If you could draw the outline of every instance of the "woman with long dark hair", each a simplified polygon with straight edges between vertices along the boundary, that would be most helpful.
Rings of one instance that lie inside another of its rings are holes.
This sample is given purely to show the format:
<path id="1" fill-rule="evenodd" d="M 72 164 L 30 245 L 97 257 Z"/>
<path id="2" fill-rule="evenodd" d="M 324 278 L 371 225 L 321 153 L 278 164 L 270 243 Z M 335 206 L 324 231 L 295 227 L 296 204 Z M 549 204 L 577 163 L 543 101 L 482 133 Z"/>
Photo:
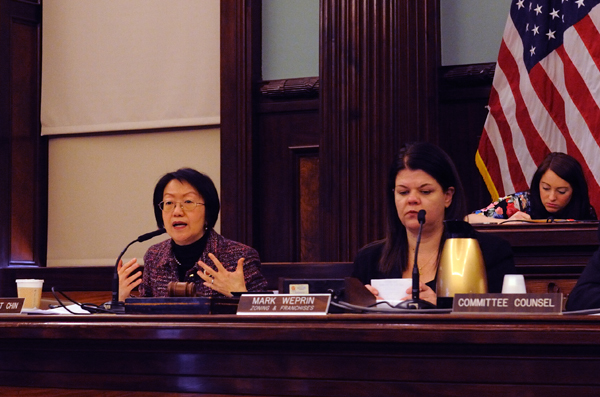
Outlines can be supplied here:
<path id="1" fill-rule="evenodd" d="M 427 143 L 407 144 L 394 159 L 390 168 L 386 189 L 387 217 L 387 231 L 385 239 L 371 243 L 360 250 L 355 259 L 353 276 L 361 280 L 374 295 L 378 296 L 379 292 L 370 285 L 372 279 L 391 278 L 410 278 L 413 271 L 413 261 L 419 227 L 418 214 L 421 209 L 426 210 L 426 220 L 423 227 L 417 262 L 421 279 L 420 298 L 436 304 L 436 278 L 442 248 L 446 239 L 444 220 L 463 219 L 466 213 L 465 197 L 462 185 L 454 164 L 448 155 L 437 146 Z M 505 241 L 490 235 L 476 233 L 477 238 L 485 261 L 489 292 L 501 292 L 504 274 L 516 273 L 510 245 Z"/>
<path id="2" fill-rule="evenodd" d="M 585 220 L 596 220 L 597 218 L 594 208 L 590 204 L 587 183 L 580 163 L 570 155 L 558 152 L 554 152 L 547 155 L 538 168 L 532 178 L 529 191 L 513 193 L 494 202 L 482 209 L 467 216 L 470 223 L 491 222 L 501 222 L 505 220 L 558 219 Z"/>

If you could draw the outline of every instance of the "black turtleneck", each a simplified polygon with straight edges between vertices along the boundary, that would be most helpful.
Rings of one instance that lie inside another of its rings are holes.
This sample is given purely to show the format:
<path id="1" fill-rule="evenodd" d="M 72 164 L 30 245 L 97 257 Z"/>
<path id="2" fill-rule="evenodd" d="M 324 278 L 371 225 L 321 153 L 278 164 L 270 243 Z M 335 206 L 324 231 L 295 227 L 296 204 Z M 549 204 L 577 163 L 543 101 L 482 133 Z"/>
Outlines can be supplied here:
<path id="1" fill-rule="evenodd" d="M 210 233 L 207 230 L 202 237 L 194 243 L 187 245 L 178 245 L 172 239 L 171 241 L 174 255 L 178 263 L 178 276 L 180 281 L 184 281 L 185 275 L 199 260 L 206 246 L 208 238 Z"/>

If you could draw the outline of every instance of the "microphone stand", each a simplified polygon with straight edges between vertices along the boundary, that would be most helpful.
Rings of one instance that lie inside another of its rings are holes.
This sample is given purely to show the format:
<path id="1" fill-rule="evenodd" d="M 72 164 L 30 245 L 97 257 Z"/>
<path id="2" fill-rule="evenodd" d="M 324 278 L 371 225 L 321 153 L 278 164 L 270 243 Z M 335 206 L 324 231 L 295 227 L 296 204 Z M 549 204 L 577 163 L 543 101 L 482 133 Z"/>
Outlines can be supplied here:
<path id="1" fill-rule="evenodd" d="M 426 210 L 421 209 L 418 214 L 418 220 L 420 225 L 415 249 L 414 262 L 412 274 L 412 299 L 400 303 L 397 307 L 408 309 L 414 309 L 418 310 L 423 309 L 429 309 L 436 308 L 436 306 L 430 302 L 420 299 L 420 276 L 417 262 L 419 246 L 420 246 L 423 225 L 425 221 Z"/>
<path id="2" fill-rule="evenodd" d="M 119 300 L 118 294 L 119 292 L 119 287 L 118 266 L 121 259 L 129 247 L 133 244 L 137 242 L 143 242 L 148 240 L 154 237 L 165 233 L 167 231 L 163 228 L 158 229 L 158 230 L 144 234 L 140 236 L 136 239 L 130 242 L 122 251 L 117 258 L 114 269 L 113 277 L 112 290 L 112 300 L 104 304 L 105 308 L 115 313 L 124 313 L 125 309 L 124 302 Z"/>

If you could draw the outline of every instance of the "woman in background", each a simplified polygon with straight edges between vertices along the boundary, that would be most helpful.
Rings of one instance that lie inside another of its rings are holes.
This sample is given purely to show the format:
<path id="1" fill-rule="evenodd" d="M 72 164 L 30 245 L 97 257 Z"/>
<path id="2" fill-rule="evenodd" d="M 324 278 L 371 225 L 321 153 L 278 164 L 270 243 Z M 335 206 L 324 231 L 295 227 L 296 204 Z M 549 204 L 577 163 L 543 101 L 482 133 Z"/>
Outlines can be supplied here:
<path id="1" fill-rule="evenodd" d="M 119 300 L 121 301 L 130 296 L 132 290 L 139 286 L 140 297 L 168 297 L 168 282 L 195 282 L 197 296 L 232 296 L 232 292 L 261 292 L 266 290 L 267 282 L 260 272 L 261 263 L 256 250 L 237 242 L 224 238 L 213 229 L 218 217 L 220 206 L 218 194 L 213 182 L 208 176 L 189 168 L 183 168 L 163 176 L 155 186 L 153 197 L 154 214 L 159 229 L 164 227 L 171 238 L 150 247 L 144 256 L 144 269 L 142 279 L 139 272 L 133 272 L 140 266 L 135 258 L 124 264 L 120 263 L 118 267 L 119 283 Z"/>
<path id="2" fill-rule="evenodd" d="M 372 279 L 391 278 L 411 278 L 413 270 L 413 261 L 418 233 L 420 225 L 417 218 L 418 212 L 422 209 L 426 211 L 426 220 L 423 227 L 417 262 L 419 266 L 420 280 L 420 298 L 436 305 L 436 278 L 442 249 L 446 239 L 444 231 L 444 220 L 464 219 L 466 208 L 464 192 L 454 164 L 447 154 L 437 146 L 427 143 L 417 143 L 405 146 L 395 158 L 391 166 L 386 187 L 387 207 L 387 232 L 384 240 L 374 242 L 361 249 L 355 258 L 353 276 L 359 279 L 378 298 L 379 292 L 370 285 Z M 489 293 L 501 293 L 504 274 L 516 274 L 511 247 L 507 242 L 489 234 L 475 233 L 484 258 L 487 275 Z"/>
<path id="3" fill-rule="evenodd" d="M 505 220 L 558 219 L 587 220 L 596 220 L 597 216 L 589 201 L 588 188 L 582 168 L 576 159 L 564 153 L 554 152 L 547 155 L 533 176 L 529 191 L 515 193 L 502 198 L 492 203 L 485 208 L 468 215 L 468 222 L 473 223 L 501 222 Z"/>

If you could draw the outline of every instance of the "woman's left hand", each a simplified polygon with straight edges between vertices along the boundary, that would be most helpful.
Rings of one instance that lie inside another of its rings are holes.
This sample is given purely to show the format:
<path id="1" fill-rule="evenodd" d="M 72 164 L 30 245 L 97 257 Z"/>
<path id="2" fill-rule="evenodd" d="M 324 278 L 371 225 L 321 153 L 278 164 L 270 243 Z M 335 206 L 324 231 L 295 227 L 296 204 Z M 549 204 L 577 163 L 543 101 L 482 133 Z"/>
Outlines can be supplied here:
<path id="1" fill-rule="evenodd" d="M 419 290 L 419 298 L 423 300 L 427 301 L 435 305 L 437 304 L 437 297 L 436 292 L 435 292 L 428 286 L 424 283 L 420 283 Z M 411 287 L 406 290 L 406 294 L 410 295 L 402 300 L 412 299 L 412 287 Z"/>
<path id="2" fill-rule="evenodd" d="M 204 270 L 197 273 L 204 281 L 204 285 L 226 296 L 231 297 L 233 292 L 247 292 L 243 269 L 245 258 L 241 258 L 238 260 L 236 270 L 232 272 L 228 271 L 224 267 L 214 254 L 210 253 L 208 255 L 215 265 L 218 270 L 215 270 L 200 260 L 197 264 Z"/>

